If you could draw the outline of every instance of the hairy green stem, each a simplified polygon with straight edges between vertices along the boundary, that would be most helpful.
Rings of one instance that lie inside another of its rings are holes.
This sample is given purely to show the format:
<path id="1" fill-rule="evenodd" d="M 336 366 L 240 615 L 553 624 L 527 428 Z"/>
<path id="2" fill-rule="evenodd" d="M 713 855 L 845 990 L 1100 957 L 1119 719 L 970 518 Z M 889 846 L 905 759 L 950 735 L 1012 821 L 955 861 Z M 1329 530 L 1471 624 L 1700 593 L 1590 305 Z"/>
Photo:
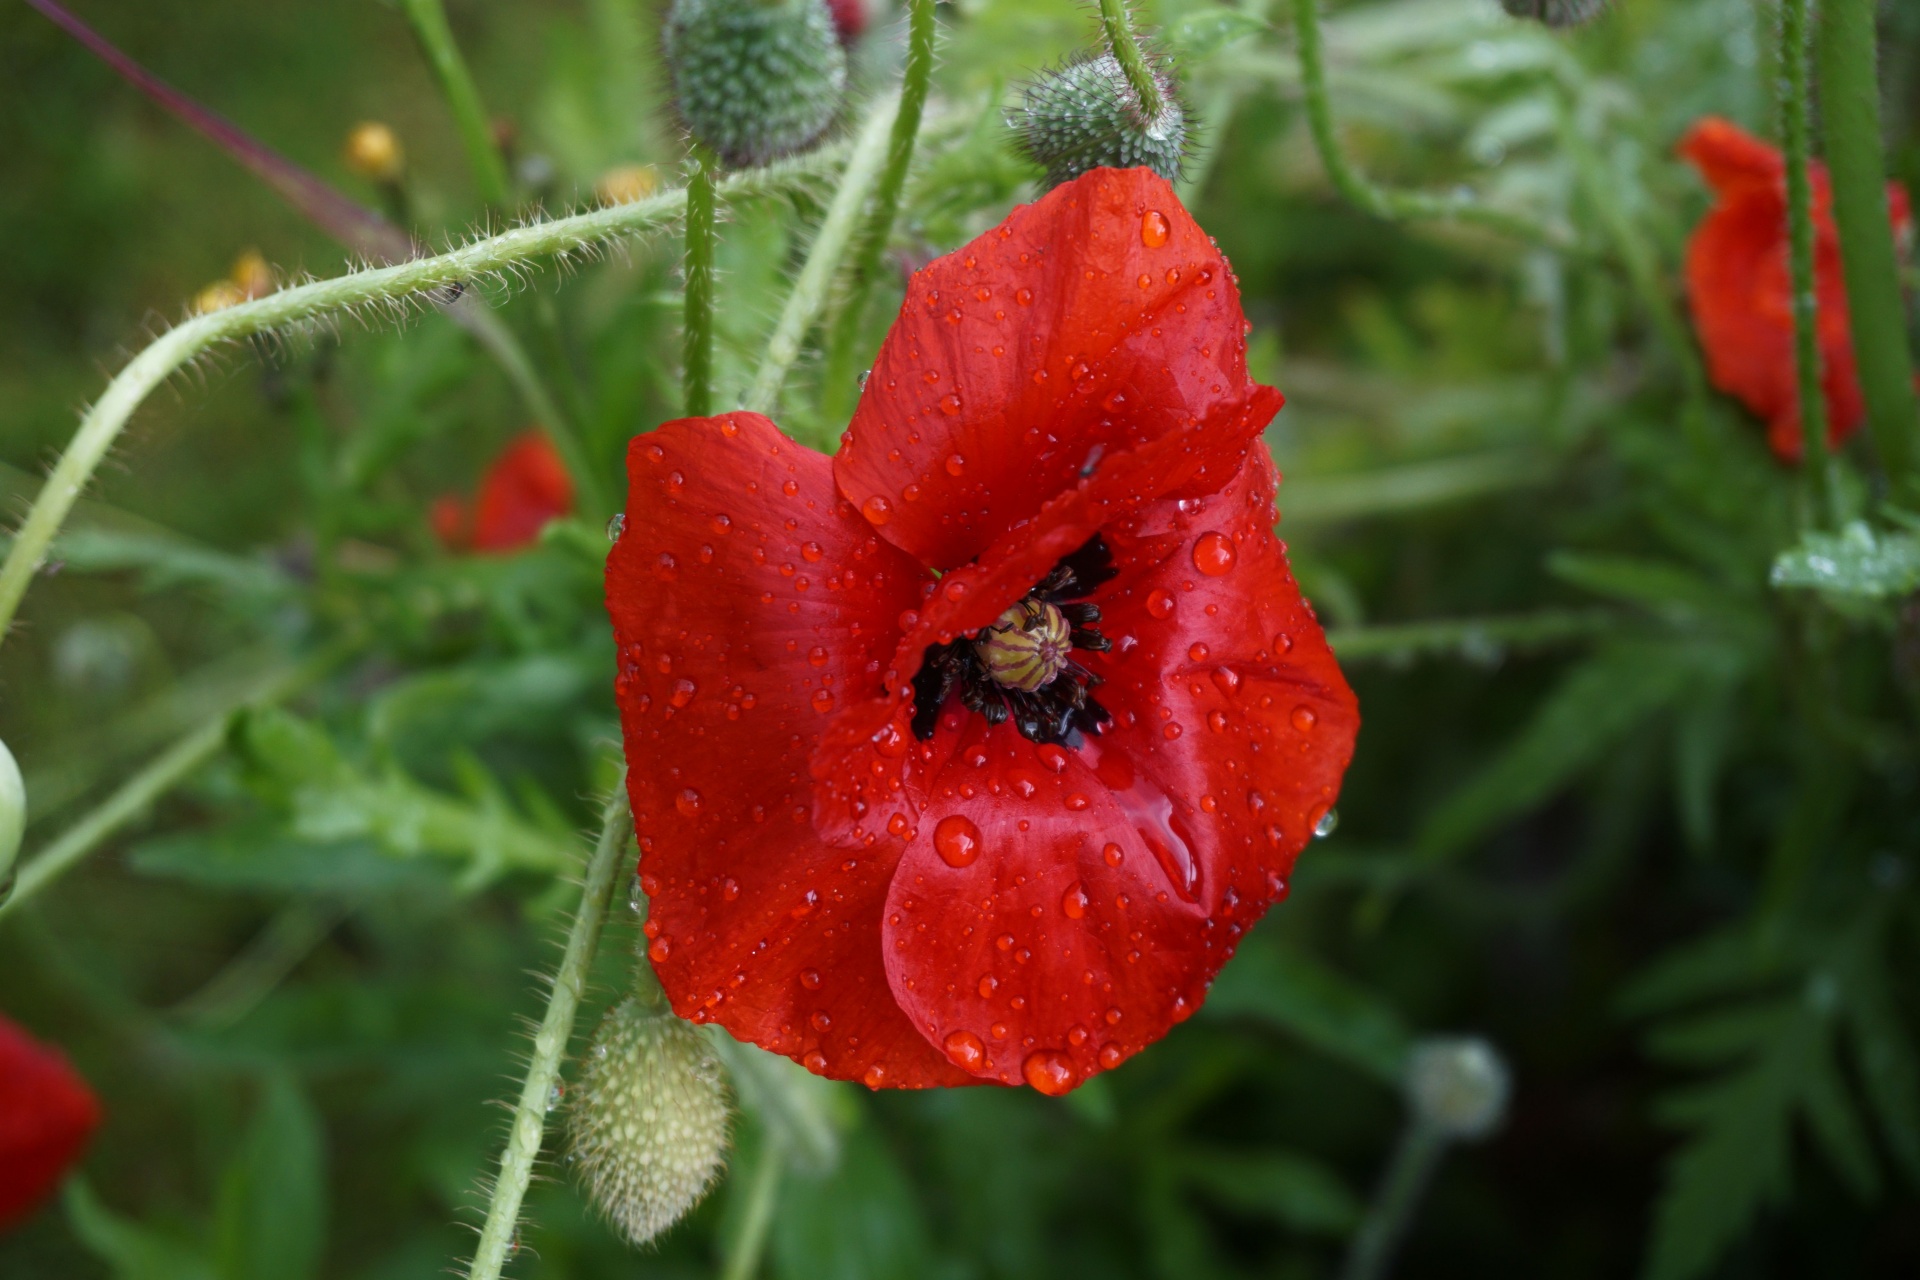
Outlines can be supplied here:
<path id="1" fill-rule="evenodd" d="M 742 405 L 746 410 L 765 414 L 773 411 L 786 375 L 799 354 L 803 340 L 822 309 L 836 273 L 847 252 L 860 217 L 880 171 L 892 120 L 898 117 L 897 100 L 890 97 L 875 105 L 855 142 L 842 178 L 767 346 L 766 354 Z"/>
<path id="2" fill-rule="evenodd" d="M 19 868 L 12 894 L 0 901 L 0 919 L 13 912 L 86 857 L 105 840 L 144 812 L 153 802 L 194 773 L 223 747 L 234 716 L 246 708 L 270 705 L 286 699 L 326 673 L 351 650 L 344 642 L 268 677 L 248 695 L 227 706 L 182 737 Z"/>
<path id="3" fill-rule="evenodd" d="M 1351 1242 L 1341 1274 L 1342 1280 L 1378 1280 L 1387 1275 L 1395 1249 L 1417 1215 L 1417 1211 L 1448 1144 L 1444 1134 L 1415 1116 L 1409 1116 L 1375 1200 Z"/>
<path id="4" fill-rule="evenodd" d="M 400 0 L 402 9 L 452 111 L 483 201 L 494 208 L 505 208 L 510 198 L 508 173 L 474 81 L 452 35 L 440 0 Z"/>
<path id="5" fill-rule="evenodd" d="M 831 327 L 824 370 L 822 404 L 830 419 L 839 417 L 846 404 L 866 302 L 892 234 L 919 135 L 932 74 L 937 28 L 933 0 L 909 0 L 909 40 L 898 109 L 893 120 L 886 166 L 879 181 L 871 211 L 861 231 L 844 294 Z"/>
<path id="6" fill-rule="evenodd" d="M 1781 0 L 1780 55 L 1783 76 L 1782 131 L 1787 168 L 1786 179 L 1798 398 L 1804 442 L 1804 459 L 1815 524 L 1838 512 L 1838 503 L 1828 501 L 1827 487 L 1832 483 L 1827 444 L 1827 418 L 1821 378 L 1815 262 L 1815 234 L 1810 166 L 1810 100 L 1808 45 L 1811 0 Z"/>
<path id="7" fill-rule="evenodd" d="M 479 1244 L 467 1275 L 470 1280 L 497 1280 L 515 1242 L 521 1205 L 542 1144 L 550 1096 L 567 1049 L 590 967 L 605 923 L 618 870 L 630 846 L 633 828 L 626 792 L 626 774 L 623 768 L 602 814 L 602 828 L 585 872 L 581 903 L 570 930 L 559 969 L 553 977 L 548 1005 L 533 1041 L 533 1051 L 494 1183 Z"/>
<path id="8" fill-rule="evenodd" d="M 1389 221 L 1439 220 L 1479 226 L 1530 243 L 1561 250 L 1577 248 L 1568 232 L 1515 213 L 1489 206 L 1468 193 L 1440 195 L 1393 191 L 1369 181 L 1348 158 L 1339 141 L 1330 106 L 1318 0 L 1293 0 L 1304 100 L 1310 132 L 1329 179 L 1342 197 L 1371 215 Z"/>
<path id="9" fill-rule="evenodd" d="M 1881 128 L 1875 0 L 1822 0 L 1816 41 L 1825 154 L 1831 175 L 1833 211 L 1838 230 L 1854 347 L 1870 426 L 1879 455 L 1896 494 L 1914 483 L 1920 421 L 1886 185 L 1886 164 Z"/>
<path id="10" fill-rule="evenodd" d="M 1139 45 L 1132 27 L 1125 0 L 1099 0 L 1099 11 L 1104 32 L 1110 48 L 1140 104 L 1143 115 L 1149 120 L 1156 120 L 1165 109 L 1165 101 L 1153 71 Z"/>
<path id="11" fill-rule="evenodd" d="M 692 171 L 686 191 L 686 213 L 683 327 L 683 414 L 699 418 L 712 413 L 714 265 L 716 231 L 715 158 L 696 143 L 692 148 Z"/>
<path id="12" fill-rule="evenodd" d="M 783 1144 L 769 1136 L 762 1145 L 750 1185 L 744 1218 L 726 1259 L 722 1280 L 749 1280 L 757 1274 L 768 1236 L 788 1156 Z"/>
<path id="13" fill-rule="evenodd" d="M 183 366 L 214 347 L 262 332 L 287 328 L 333 312 L 374 305 L 395 306 L 428 294 L 441 303 L 473 282 L 518 265 L 668 225 L 685 210 L 686 191 L 669 190 L 643 200 L 519 227 L 440 255 L 362 271 L 277 292 L 261 299 L 192 318 L 157 338 L 119 373 L 81 421 L 80 428 L 43 486 L 0 569 L 0 637 L 4 636 L 32 579 L 69 511 L 135 410 L 153 390 Z M 768 190 L 817 174 L 842 154 L 836 146 L 781 168 L 734 176 L 721 186 L 744 193 Z"/>

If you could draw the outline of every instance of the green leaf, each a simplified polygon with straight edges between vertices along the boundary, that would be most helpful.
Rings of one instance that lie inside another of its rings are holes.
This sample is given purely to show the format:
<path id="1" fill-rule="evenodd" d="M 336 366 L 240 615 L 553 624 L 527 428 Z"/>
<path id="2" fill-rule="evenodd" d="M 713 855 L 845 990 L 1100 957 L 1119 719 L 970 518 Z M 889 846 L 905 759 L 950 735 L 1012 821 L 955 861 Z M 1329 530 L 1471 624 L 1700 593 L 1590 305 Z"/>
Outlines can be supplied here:
<path id="1" fill-rule="evenodd" d="M 317 1274 L 323 1250 L 326 1211 L 324 1160 L 320 1119 L 290 1074 L 278 1071 L 268 1077 L 252 1124 L 224 1173 L 215 1212 L 215 1236 L 219 1273 L 223 1280 L 307 1280 Z"/>
<path id="2" fill-rule="evenodd" d="M 1870 1202 L 1879 1196 L 1881 1185 L 1878 1167 L 1857 1111 L 1849 1096 L 1836 1062 L 1828 1051 L 1811 1054 L 1802 1096 L 1812 1132 L 1829 1159 L 1862 1201 Z"/>
<path id="3" fill-rule="evenodd" d="M 1907 533 L 1876 534 L 1864 521 L 1852 521 L 1839 534 L 1808 532 L 1798 546 L 1781 553 L 1772 565 L 1771 582 L 1775 587 L 1815 589 L 1835 596 L 1877 599 L 1908 594 L 1920 588 L 1920 537 Z"/>
<path id="4" fill-rule="evenodd" d="M 841 1159 L 841 1130 L 850 1126 L 858 1116 L 844 1086 L 809 1073 L 795 1062 L 733 1038 L 715 1024 L 707 1028 L 708 1041 L 727 1067 L 742 1104 L 781 1142 L 798 1168 L 813 1175 L 827 1175 Z"/>
<path id="5" fill-rule="evenodd" d="M 890 1280 L 928 1275 L 931 1248 L 924 1213 L 906 1176 L 871 1125 L 862 1125 L 850 1136 L 841 1162 L 829 1177 L 793 1177 L 784 1189 L 771 1240 L 776 1273 L 791 1280 Z"/>
<path id="6" fill-rule="evenodd" d="M 1215 6 L 1200 6 L 1184 13 L 1163 32 L 1163 39 L 1172 46 L 1182 62 L 1198 60 L 1240 40 L 1268 30 L 1269 24 L 1242 10 Z"/>
<path id="7" fill-rule="evenodd" d="M 372 841 L 309 842 L 294 837 L 279 823 L 257 822 L 205 832 L 180 833 L 142 842 L 128 854 L 128 865 L 138 874 L 187 882 L 220 889 L 272 892 L 372 894 L 442 882 L 424 868 L 385 856 Z"/>
<path id="8" fill-rule="evenodd" d="M 1879 964 L 1870 962 L 1860 965 L 1845 1005 L 1851 1043 L 1866 1096 L 1874 1110 L 1887 1145 L 1915 1191 L 1920 1189 L 1920 1060 L 1906 1026 L 1897 1012 L 1886 970 Z"/>
<path id="9" fill-rule="evenodd" d="M 146 591 L 161 591 L 183 586 L 213 587 L 227 597 L 280 597 L 292 592 L 292 583 L 281 571 L 266 561 L 233 556 L 174 536 L 95 529 L 70 529 L 58 539 L 54 552 L 68 570 L 83 572 L 137 571 Z"/>
<path id="10" fill-rule="evenodd" d="M 1549 557 L 1548 566 L 1553 575 L 1593 593 L 1642 607 L 1668 618 L 1689 619 L 1711 612 L 1716 605 L 1726 607 L 1725 592 L 1690 568 L 1673 562 L 1627 557 L 1611 557 L 1558 552 Z"/>
<path id="11" fill-rule="evenodd" d="M 86 1249 L 110 1267 L 116 1280 L 217 1280 L 213 1267 L 198 1247 L 110 1211 L 97 1199 L 85 1180 L 76 1175 L 66 1183 L 63 1203 L 75 1235 Z"/>
<path id="12" fill-rule="evenodd" d="M 1616 1001 L 1621 1014 L 1632 1018 L 1668 1012 L 1691 1003 L 1751 986 L 1769 973 L 1767 953 L 1763 952 L 1747 929 L 1738 927 L 1702 935 L 1668 952 L 1629 983 Z"/>
<path id="13" fill-rule="evenodd" d="M 1233 963 L 1222 970 L 1203 1009 L 1207 1016 L 1252 1017 L 1275 1025 L 1330 1056 L 1369 1073 L 1386 1086 L 1397 1089 L 1413 1038 L 1395 1010 L 1385 1001 L 1306 954 L 1283 947 L 1263 933 L 1255 933 L 1242 946 Z"/>
<path id="14" fill-rule="evenodd" d="M 1695 683 L 1703 663 L 1699 646 L 1622 641 L 1609 644 L 1577 667 L 1545 702 L 1515 740 L 1429 819 L 1419 843 L 1428 857 L 1445 856 L 1473 843 L 1504 821 L 1526 811 L 1555 793 Z"/>
<path id="15" fill-rule="evenodd" d="M 1707 1066 L 1741 1059 L 1769 1044 L 1782 1030 L 1783 1022 L 1794 1015 L 1775 1001 L 1729 1009 L 1717 1009 L 1654 1029 L 1648 1036 L 1648 1052 L 1658 1059 L 1679 1065 Z"/>
<path id="16" fill-rule="evenodd" d="M 1183 1152 L 1178 1168 L 1189 1185 L 1224 1206 L 1243 1212 L 1268 1217 L 1295 1231 L 1340 1236 L 1347 1234 L 1359 1223 L 1363 1206 L 1339 1177 L 1319 1161 L 1298 1153 L 1278 1149 L 1247 1153 L 1208 1148 Z"/>

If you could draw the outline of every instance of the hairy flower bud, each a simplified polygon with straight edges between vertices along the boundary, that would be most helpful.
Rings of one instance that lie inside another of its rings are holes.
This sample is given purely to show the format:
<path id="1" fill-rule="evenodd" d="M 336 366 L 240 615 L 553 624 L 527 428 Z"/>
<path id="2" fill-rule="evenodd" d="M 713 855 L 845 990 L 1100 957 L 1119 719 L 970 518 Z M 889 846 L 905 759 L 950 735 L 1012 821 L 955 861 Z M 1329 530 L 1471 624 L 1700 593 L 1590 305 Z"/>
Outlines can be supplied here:
<path id="1" fill-rule="evenodd" d="M 1501 0 L 1502 8 L 1513 17 L 1533 19 L 1555 28 L 1563 28 L 1584 24 L 1598 16 L 1608 5 L 1611 0 Z"/>
<path id="2" fill-rule="evenodd" d="M 23 779 L 14 758 L 4 742 L 0 740 L 0 904 L 9 896 L 14 880 L 14 866 L 25 828 L 27 805 Z"/>
<path id="3" fill-rule="evenodd" d="M 572 1135 L 574 1153 L 593 1200 L 629 1241 L 641 1245 L 662 1233 L 692 1209 L 713 1185 L 724 1163 L 730 1107 L 722 1066 L 694 1028 L 669 1013 L 652 1013 L 630 998 L 607 1013 L 583 1062 L 582 1074 L 573 1092 Z"/>
<path id="4" fill-rule="evenodd" d="M 397 182 L 405 170 L 405 155 L 399 138 L 388 125 L 375 121 L 358 123 L 350 132 L 343 147 L 343 157 L 350 170 L 373 182 L 390 183 Z"/>
<path id="5" fill-rule="evenodd" d="M 1117 59 L 1110 54 L 1066 64 L 1029 84 L 1021 104 L 1009 121 L 1024 152 L 1047 169 L 1047 185 L 1056 187 L 1098 167 L 1130 168 L 1143 165 L 1171 182 L 1182 172 L 1187 147 L 1187 115 L 1171 78 L 1157 69 L 1153 73 L 1164 104 L 1158 115 L 1150 120 Z"/>
<path id="6" fill-rule="evenodd" d="M 846 56 L 824 0 L 674 0 L 665 23 L 664 40 L 677 110 L 693 137 L 733 168 L 760 165 L 806 148 L 822 135 L 842 107 L 847 75 Z"/>
<path id="7" fill-rule="evenodd" d="M 1416 1045 L 1408 1064 L 1405 1087 L 1409 1105 L 1419 1120 L 1452 1139 L 1475 1140 L 1490 1134 L 1503 1120 L 1510 1088 L 1510 1077 L 1503 1059 L 1490 1043 L 1477 1037 L 1435 1037 Z"/>

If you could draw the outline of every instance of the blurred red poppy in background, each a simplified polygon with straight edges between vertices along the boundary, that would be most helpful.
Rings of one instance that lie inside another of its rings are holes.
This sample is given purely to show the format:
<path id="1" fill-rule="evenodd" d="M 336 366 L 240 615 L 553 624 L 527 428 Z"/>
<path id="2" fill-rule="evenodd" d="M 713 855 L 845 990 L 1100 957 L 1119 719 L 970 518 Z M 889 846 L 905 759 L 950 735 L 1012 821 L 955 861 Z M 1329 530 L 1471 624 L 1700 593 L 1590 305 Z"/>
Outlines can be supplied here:
<path id="1" fill-rule="evenodd" d="M 843 43 L 851 43 L 863 33 L 868 23 L 867 0 L 827 0 L 828 8 L 837 31 Z"/>
<path id="2" fill-rule="evenodd" d="M 1259 435 L 1283 400 L 1245 374 L 1245 320 L 1228 266 L 1164 181 L 1145 169 L 1096 170 L 1055 190 L 972 243 L 916 273 L 835 457 L 798 446 L 756 413 L 674 421 L 632 442 L 626 527 L 608 562 L 608 599 L 620 652 L 618 682 L 653 961 L 677 1012 L 795 1058 L 817 1073 L 883 1087 L 1022 1081 L 1053 1095 L 1121 1062 L 1194 1011 L 1241 936 L 1285 890 L 1294 859 L 1330 812 L 1358 730 L 1358 709 L 1274 536 L 1276 473 Z"/>
<path id="3" fill-rule="evenodd" d="M 434 531 L 448 548 L 486 552 L 509 552 L 533 543 L 549 521 L 572 513 L 574 497 L 573 483 L 560 456 L 543 432 L 533 428 L 514 438 L 487 471 L 472 506 L 459 496 L 450 494 L 436 499 L 429 514 Z"/>
<path id="4" fill-rule="evenodd" d="M 1797 463 L 1805 447 L 1798 403 L 1784 159 L 1779 151 L 1722 118 L 1699 121 L 1680 142 L 1678 152 L 1696 166 L 1716 193 L 1716 202 L 1689 241 L 1686 270 L 1691 309 L 1714 386 L 1738 399 L 1768 423 L 1770 446 L 1781 459 Z M 1837 230 L 1832 217 L 1830 185 L 1825 167 L 1815 164 L 1812 171 L 1818 333 L 1830 444 L 1838 446 L 1857 429 L 1865 414 L 1852 345 Z M 1896 183 L 1888 186 L 1892 217 L 1903 240 L 1912 226 L 1908 197 Z"/>
<path id="5" fill-rule="evenodd" d="M 70 1166 L 76 1162 L 100 1119 L 100 1108 L 93 1094 L 59 1052 L 34 1040 L 21 1028 L 0 1015 L 0 1231 L 22 1221 L 50 1195 Z"/>

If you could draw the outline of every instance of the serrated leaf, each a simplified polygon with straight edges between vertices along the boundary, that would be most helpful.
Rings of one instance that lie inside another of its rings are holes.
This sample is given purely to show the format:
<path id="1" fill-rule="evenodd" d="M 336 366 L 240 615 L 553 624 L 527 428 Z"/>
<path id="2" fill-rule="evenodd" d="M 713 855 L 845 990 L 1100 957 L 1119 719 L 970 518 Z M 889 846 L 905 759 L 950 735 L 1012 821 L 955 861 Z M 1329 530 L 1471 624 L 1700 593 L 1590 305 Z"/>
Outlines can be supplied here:
<path id="1" fill-rule="evenodd" d="M 1282 946 L 1257 932 L 1242 946 L 1233 963 L 1222 970 L 1203 1009 L 1208 1016 L 1253 1017 L 1277 1026 L 1334 1058 L 1361 1069 L 1396 1090 L 1413 1038 L 1392 1005 L 1308 955 Z"/>
<path id="2" fill-rule="evenodd" d="M 1419 841 L 1427 857 L 1442 857 L 1473 843 L 1502 822 L 1535 806 L 1568 784 L 1579 773 L 1693 685 L 1703 664 L 1698 647 L 1669 644 L 1613 642 L 1579 665 L 1544 702 L 1518 736 L 1429 819 Z"/>
<path id="3" fill-rule="evenodd" d="M 1646 608 L 1663 616 L 1689 618 L 1704 614 L 1716 606 L 1726 607 L 1725 592 L 1687 566 L 1673 562 L 1627 557 L 1577 554 L 1563 551 L 1549 556 L 1548 568 L 1556 577 L 1595 594 Z"/>
<path id="4" fill-rule="evenodd" d="M 1717 1009 L 1652 1029 L 1647 1038 L 1648 1053 L 1661 1060 L 1678 1065 L 1709 1066 L 1740 1059 L 1770 1043 L 1781 1032 L 1783 1025 L 1794 1016 L 1794 1010 L 1776 1001 L 1739 1008 Z"/>
<path id="5" fill-rule="evenodd" d="M 1696 851 L 1710 848 L 1716 832 L 1716 794 L 1732 738 L 1736 708 L 1733 696 L 1718 690 L 1711 690 L 1682 704 L 1676 717 L 1674 747 L 1674 781 L 1676 802 L 1688 841 Z"/>
<path id="6" fill-rule="evenodd" d="M 1839 533 L 1808 532 L 1797 546 L 1781 553 L 1772 566 L 1771 581 L 1776 588 L 1815 589 L 1835 596 L 1877 599 L 1908 594 L 1920 588 L 1920 537 L 1909 533 L 1877 533 L 1863 521 L 1852 521 Z"/>
<path id="7" fill-rule="evenodd" d="M 1824 1049 L 1809 1056 L 1807 1074 L 1801 1094 L 1813 1134 L 1837 1170 L 1863 1202 L 1877 1198 L 1881 1185 L 1878 1167 L 1855 1106 L 1849 1098 L 1836 1062 Z"/>
<path id="8" fill-rule="evenodd" d="M 224 1171 L 215 1212 L 215 1241 L 219 1275 L 225 1280 L 308 1280 L 317 1273 L 324 1246 L 325 1206 L 324 1160 L 320 1119 L 292 1077 L 283 1071 L 268 1076 L 255 1116 L 239 1149 Z"/>
<path id="9" fill-rule="evenodd" d="M 1178 1167 L 1187 1183 L 1218 1203 L 1238 1211 L 1270 1218 L 1295 1231 L 1341 1236 L 1351 1231 L 1361 1218 L 1362 1204 L 1334 1172 L 1316 1159 L 1295 1152 L 1273 1149 L 1256 1152 L 1236 1152 L 1207 1148 L 1182 1152 Z"/>
<path id="10" fill-rule="evenodd" d="M 63 1199 L 68 1221 L 82 1246 L 110 1267 L 116 1280 L 219 1280 L 213 1267 L 199 1247 L 112 1212 L 99 1201 L 83 1178 L 75 1176 L 67 1182 Z"/>
<path id="11" fill-rule="evenodd" d="M 1706 998 L 1749 987 L 1768 972 L 1768 953 L 1763 952 L 1745 928 L 1734 928 L 1704 935 L 1669 951 L 1632 980 L 1617 999 L 1617 1007 L 1624 1016 L 1641 1017 L 1663 1013 Z"/>

